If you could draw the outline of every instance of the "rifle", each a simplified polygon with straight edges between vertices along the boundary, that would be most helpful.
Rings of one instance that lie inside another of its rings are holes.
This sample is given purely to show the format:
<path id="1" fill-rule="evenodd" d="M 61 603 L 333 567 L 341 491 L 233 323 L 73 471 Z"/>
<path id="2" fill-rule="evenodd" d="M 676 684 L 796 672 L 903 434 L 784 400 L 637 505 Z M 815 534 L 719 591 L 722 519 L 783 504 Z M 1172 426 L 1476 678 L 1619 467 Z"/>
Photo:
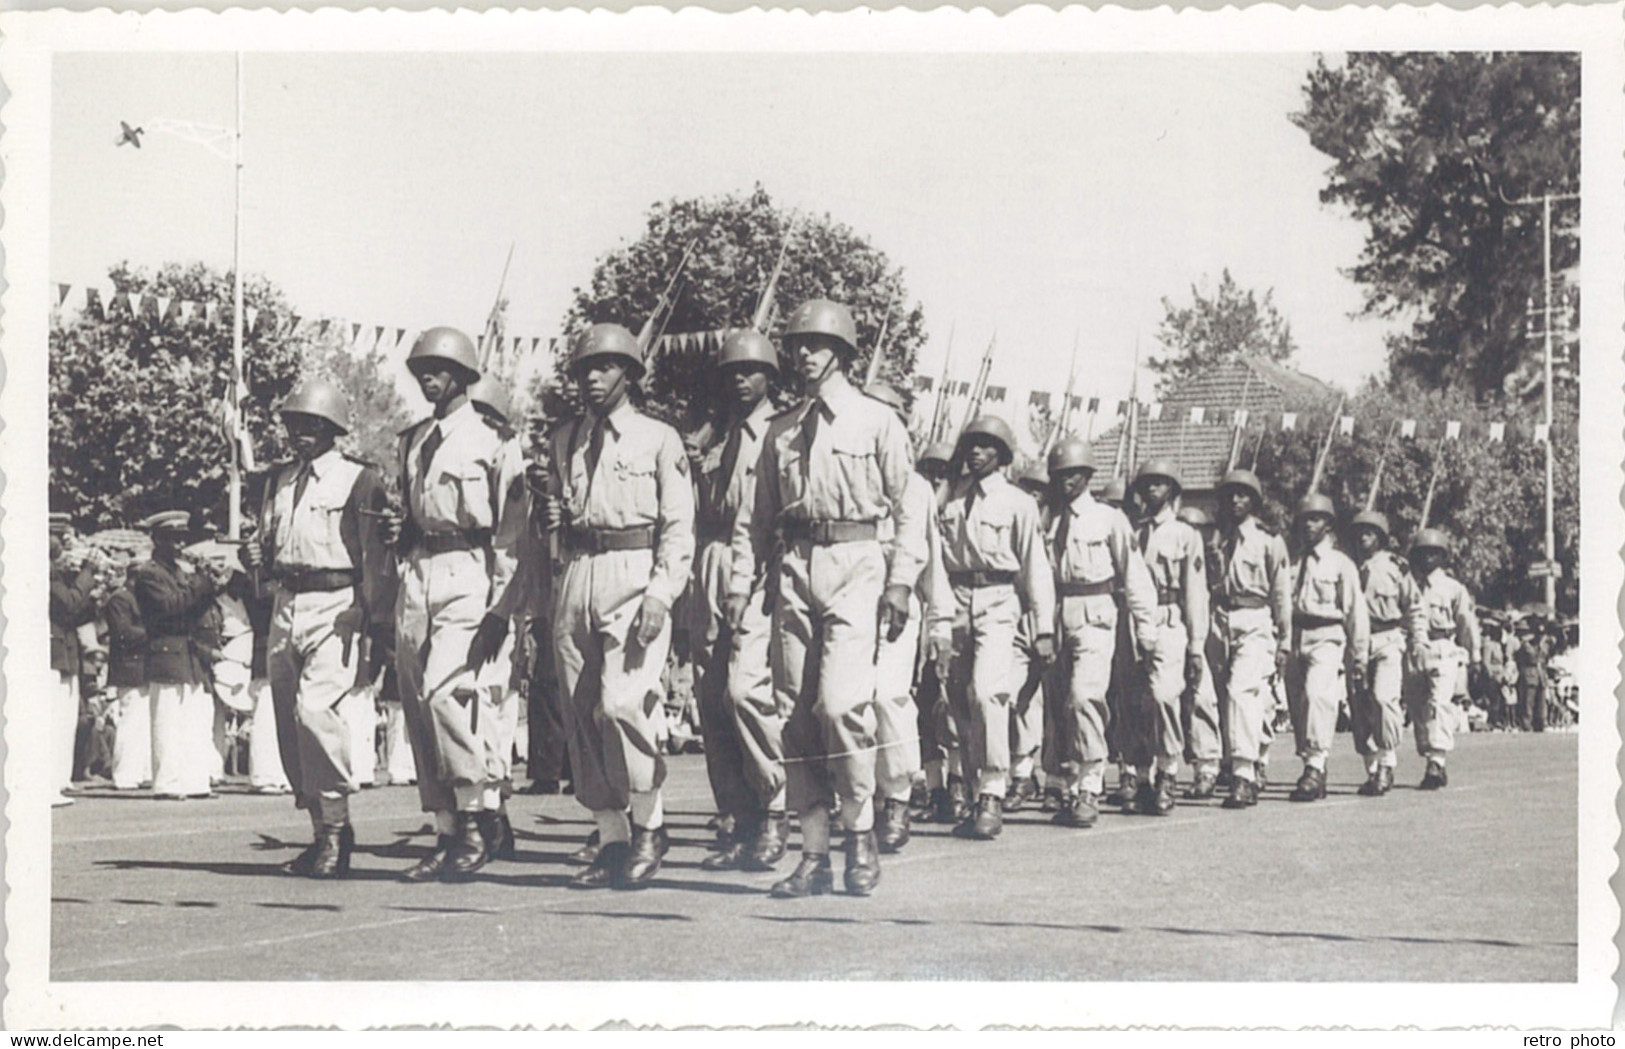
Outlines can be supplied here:
<path id="1" fill-rule="evenodd" d="M 940 440 L 946 417 L 948 401 L 948 385 L 950 380 L 953 344 L 955 328 L 951 322 L 950 333 L 941 377 L 938 384 L 936 401 L 933 410 L 931 426 L 927 436 L 927 445 Z"/>
<path id="2" fill-rule="evenodd" d="M 955 439 L 955 451 L 950 466 L 949 476 L 957 476 L 963 464 L 960 453 L 960 445 L 965 429 L 978 417 L 984 400 L 997 339 L 996 330 L 983 356 L 976 379 L 972 387 L 971 398 Z"/>
<path id="3" fill-rule="evenodd" d="M 1369 512 L 1374 509 L 1387 456 L 1392 444 L 1393 437 L 1398 424 L 1397 421 L 1391 423 L 1389 432 L 1385 438 L 1373 476 L 1364 506 L 1364 510 Z"/>
<path id="4" fill-rule="evenodd" d="M 1126 429 L 1127 441 L 1126 449 L 1127 457 L 1124 469 L 1125 477 L 1132 475 L 1135 468 L 1134 462 L 1137 449 L 1139 406 L 1137 395 L 1139 354 L 1138 336 L 1135 338 L 1134 366 L 1129 402 L 1129 417 Z"/>
<path id="5" fill-rule="evenodd" d="M 1313 493 L 1319 490 L 1321 480 L 1323 476 L 1325 464 L 1337 430 L 1346 398 L 1340 397 L 1337 409 L 1331 418 L 1325 440 L 1316 459 L 1308 488 L 1308 493 Z"/>
<path id="6" fill-rule="evenodd" d="M 1040 460 L 1044 459 L 1066 431 L 1070 416 L 1075 385 L 1079 343 L 1081 332 L 1080 328 L 1075 333 L 1069 376 L 1058 415 L 1040 453 Z"/>
<path id="7" fill-rule="evenodd" d="M 710 229 L 709 225 L 688 243 L 673 273 L 638 335 L 639 346 L 647 353 L 654 340 L 656 322 L 675 302 L 675 291 L 688 263 L 704 235 Z"/>
<path id="8" fill-rule="evenodd" d="M 512 241 L 502 272 L 493 306 L 488 316 L 481 338 L 482 348 L 480 358 L 481 372 L 487 372 L 492 355 L 499 312 L 503 299 L 503 293 L 516 243 Z"/>
<path id="9" fill-rule="evenodd" d="M 1233 429 L 1233 435 L 1225 469 L 1226 473 L 1234 469 L 1238 460 L 1243 433 L 1243 423 L 1238 421 Z M 1249 369 L 1240 406 L 1240 412 L 1246 412 L 1253 372 Z"/>
<path id="10" fill-rule="evenodd" d="M 880 331 L 877 337 L 875 348 L 868 365 L 864 384 L 865 388 L 874 384 L 878 376 L 879 366 L 884 356 L 889 319 L 889 315 L 883 319 Z"/>
<path id="11" fill-rule="evenodd" d="M 758 332 L 765 333 L 773 307 L 775 291 L 783 271 L 789 245 L 795 231 L 798 217 L 792 217 L 774 267 L 762 291 L 752 318 L 751 327 Z"/>
<path id="12" fill-rule="evenodd" d="M 1422 509 L 1418 526 L 1418 531 L 1429 526 L 1432 505 L 1440 472 L 1446 439 L 1442 436 L 1433 458 L 1433 466 Z"/>

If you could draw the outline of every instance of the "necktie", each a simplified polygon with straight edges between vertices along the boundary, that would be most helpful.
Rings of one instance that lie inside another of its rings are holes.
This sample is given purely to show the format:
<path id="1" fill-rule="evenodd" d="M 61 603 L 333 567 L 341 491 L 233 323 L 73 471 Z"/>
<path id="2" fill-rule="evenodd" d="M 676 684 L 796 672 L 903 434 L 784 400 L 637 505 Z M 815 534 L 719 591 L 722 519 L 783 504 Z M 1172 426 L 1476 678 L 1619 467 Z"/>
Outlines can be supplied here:
<path id="1" fill-rule="evenodd" d="M 1064 565 L 1067 554 L 1071 524 L 1073 514 L 1070 506 L 1063 506 L 1060 511 L 1055 540 L 1055 561 L 1058 566 Z"/>
<path id="2" fill-rule="evenodd" d="M 429 473 L 433 457 L 443 441 L 443 434 L 437 422 L 426 437 L 420 447 L 419 477 L 420 483 L 426 479 Z"/>
<path id="3" fill-rule="evenodd" d="M 602 454 L 604 442 L 604 422 L 603 418 L 596 418 L 591 430 L 585 455 L 586 481 L 584 499 L 591 494 L 594 483 L 596 470 Z"/>
<path id="4" fill-rule="evenodd" d="M 305 462 L 300 465 L 296 478 L 291 509 L 296 512 L 312 476 L 312 470 L 310 462 Z"/>
<path id="5" fill-rule="evenodd" d="M 810 477 L 810 466 L 814 444 L 826 406 L 822 400 L 816 397 L 811 400 L 803 422 L 803 431 L 805 443 L 805 453 L 802 460 L 802 467 L 804 480 Z"/>

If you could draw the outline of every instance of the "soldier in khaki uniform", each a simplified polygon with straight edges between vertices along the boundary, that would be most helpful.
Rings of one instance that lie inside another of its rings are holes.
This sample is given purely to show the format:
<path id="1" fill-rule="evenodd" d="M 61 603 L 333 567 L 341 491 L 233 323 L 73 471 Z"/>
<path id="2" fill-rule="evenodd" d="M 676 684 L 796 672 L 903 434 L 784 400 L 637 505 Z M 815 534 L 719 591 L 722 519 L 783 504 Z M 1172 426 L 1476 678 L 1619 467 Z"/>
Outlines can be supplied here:
<path id="1" fill-rule="evenodd" d="M 402 432 L 399 461 L 405 520 L 387 522 L 400 560 L 395 637 L 397 682 L 412 744 L 421 806 L 436 818 L 437 844 L 425 858 L 402 874 L 408 882 L 466 878 L 484 867 L 500 837 L 502 767 L 494 760 L 502 714 L 490 689 L 481 687 L 481 668 L 497 656 L 509 630 L 505 603 L 529 509 L 523 482 L 501 438 L 483 420 L 468 398 L 468 390 L 480 377 L 472 340 L 456 329 L 435 326 L 421 333 L 406 360 L 434 414 Z"/>
<path id="2" fill-rule="evenodd" d="M 1257 804 L 1258 761 L 1274 706 L 1272 677 L 1283 672 L 1290 653 L 1292 617 L 1289 556 L 1284 541 L 1260 523 L 1255 515 L 1262 504 L 1262 488 L 1252 471 L 1238 469 L 1225 473 L 1218 488 L 1220 575 L 1212 587 L 1218 643 L 1213 669 L 1221 689 L 1228 695 L 1230 759 L 1233 783 L 1223 807 L 1237 810 Z"/>
<path id="3" fill-rule="evenodd" d="M 1227 699 L 1218 692 L 1212 671 L 1213 647 L 1217 644 L 1210 602 L 1210 629 L 1201 649 L 1203 657 L 1197 669 L 1199 676 L 1195 682 L 1187 685 L 1181 701 L 1181 715 L 1187 746 L 1186 758 L 1193 764 L 1194 774 L 1192 786 L 1186 790 L 1185 797 L 1194 800 L 1205 800 L 1214 797 L 1221 784 L 1227 792 L 1230 786 L 1223 756 L 1228 752 Z M 1186 506 L 1179 509 L 1178 519 L 1193 528 L 1202 540 L 1207 564 L 1207 583 L 1211 593 L 1217 562 L 1217 548 L 1213 522 L 1206 512 L 1197 507 Z"/>
<path id="4" fill-rule="evenodd" d="M 1120 615 L 1134 619 L 1134 636 L 1149 642 L 1154 636 L 1155 588 L 1135 542 L 1130 524 L 1120 509 L 1095 500 L 1087 490 L 1094 467 L 1089 443 L 1066 437 L 1049 453 L 1048 473 L 1058 490 L 1049 535 L 1059 613 L 1060 653 L 1045 752 L 1046 770 L 1062 787 L 1063 797 L 1053 821 L 1062 826 L 1086 828 L 1096 824 L 1110 750 L 1106 741 L 1113 716 L 1106 699 L 1118 642 Z"/>
<path id="5" fill-rule="evenodd" d="M 926 660 L 922 666 L 916 699 L 919 715 L 922 766 L 925 778 L 926 797 L 921 818 L 948 824 L 957 824 L 969 813 L 969 800 L 963 777 L 959 737 L 944 685 L 945 674 L 940 674 L 934 661 Z M 937 502 L 947 486 L 954 457 L 954 447 L 951 442 L 939 441 L 926 446 L 917 460 L 915 470 L 931 486 L 935 551 L 940 562 L 941 535 L 935 524 Z"/>
<path id="6" fill-rule="evenodd" d="M 1016 441 L 1004 421 L 988 415 L 974 420 L 962 431 L 957 454 L 966 463 L 966 473 L 954 483 L 941 508 L 944 561 L 955 598 L 954 651 L 948 687 L 963 742 L 966 780 L 975 779 L 976 811 L 954 828 L 955 836 L 990 841 L 1002 831 L 1003 802 L 1008 791 L 1010 768 L 1010 724 L 1014 651 L 1020 618 L 1029 614 L 1033 621 L 1032 656 L 1042 669 L 1054 661 L 1055 582 L 1047 557 L 1038 506 L 1029 496 L 1008 482 L 1000 470 L 1012 460 Z"/>
<path id="7" fill-rule="evenodd" d="M 728 604 L 730 625 L 742 625 L 759 573 L 773 592 L 772 676 L 781 703 L 792 708 L 784 733 L 788 802 L 799 814 L 803 839 L 802 858 L 795 871 L 771 890 L 784 899 L 831 892 L 830 823 L 837 808 L 846 835 L 844 884 L 848 894 L 867 895 L 877 886 L 880 870 L 872 800 L 875 781 L 875 664 L 881 620 L 891 641 L 900 636 L 909 616 L 909 592 L 922 567 L 906 543 L 881 543 L 881 522 L 890 513 L 897 537 L 909 535 L 914 527 L 905 495 L 910 468 L 907 434 L 892 410 L 856 390 L 845 373 L 858 352 L 856 327 L 846 306 L 817 298 L 799 306 L 788 319 L 784 341 L 806 386 L 806 400 L 774 418 L 760 453 L 755 500 L 741 507 L 735 522 Z"/>
<path id="8" fill-rule="evenodd" d="M 555 584 L 553 638 L 560 686 L 569 708 L 570 758 L 578 801 L 593 813 L 599 845 L 590 865 L 570 882 L 573 888 L 642 889 L 655 877 L 668 847 L 661 790 L 667 771 L 657 743 L 654 712 L 663 694 L 661 676 L 671 647 L 671 609 L 687 583 L 694 554 L 694 493 L 682 440 L 673 428 L 639 412 L 629 401 L 630 387 L 644 375 L 643 350 L 635 337 L 621 325 L 602 323 L 587 328 L 574 342 L 570 369 L 588 413 L 555 431 L 551 461 L 559 503 L 548 507 L 547 526 L 561 530 L 561 564 Z"/>
<path id="9" fill-rule="evenodd" d="M 1006 812 L 1018 811 L 1040 794 L 1036 773 L 1045 735 L 1049 673 L 1035 661 L 1031 642 L 1036 626 L 1030 616 L 1024 616 L 1018 627 L 1012 683 L 1013 696 L 1010 725 L 1011 776 L 1003 807 Z M 1051 516 L 1049 502 L 1049 475 L 1044 463 L 1031 463 L 1014 474 L 1014 484 L 1034 499 L 1039 508 L 1041 530 L 1048 536 Z"/>
<path id="10" fill-rule="evenodd" d="M 1428 763 L 1420 789 L 1433 790 L 1447 786 L 1446 758 L 1454 746 L 1454 712 L 1445 708 L 1453 702 L 1456 681 L 1462 666 L 1480 661 L 1480 638 L 1473 597 L 1444 567 L 1450 552 L 1450 539 L 1441 529 L 1425 528 L 1419 531 L 1412 542 L 1410 559 L 1420 592 L 1420 602 L 1427 629 L 1426 642 L 1411 649 L 1406 684 L 1407 701 L 1418 752 Z"/>
<path id="11" fill-rule="evenodd" d="M 264 578 L 272 603 L 266 655 L 279 750 L 298 808 L 308 810 L 314 831 L 314 843 L 282 868 L 288 874 L 321 878 L 346 876 L 354 841 L 347 797 L 358 789 L 349 729 L 341 705 L 369 680 L 371 638 L 384 627 L 395 575 L 378 517 L 389 503 L 376 468 L 339 452 L 334 442 L 350 430 L 349 408 L 340 389 L 317 379 L 300 385 L 278 409 L 296 459 L 273 469 L 266 483 L 258 540 L 242 548 L 244 565 Z"/>
<path id="12" fill-rule="evenodd" d="M 876 659 L 876 763 L 877 841 L 882 853 L 896 853 L 909 841 L 911 831 L 910 800 L 916 776 L 921 772 L 920 718 L 913 690 L 917 667 L 921 665 L 921 640 L 926 638 L 926 658 L 935 670 L 937 656 L 945 657 L 951 648 L 952 601 L 942 562 L 940 533 L 936 526 L 936 497 L 929 482 L 916 471 L 909 474 L 905 489 L 912 526 L 910 535 L 895 535 L 895 523 L 888 517 L 882 541 L 907 544 L 922 566 L 909 596 L 909 620 L 896 640 L 882 636 Z M 900 393 L 886 384 L 866 386 L 864 393 L 893 409 L 906 426 L 906 405 Z"/>
<path id="13" fill-rule="evenodd" d="M 1119 595 L 1117 629 L 1110 680 L 1107 691 L 1108 719 L 1106 733 L 1109 754 L 1108 763 L 1117 767 L 1117 785 L 1107 801 L 1114 805 L 1131 805 L 1138 794 L 1139 780 L 1136 770 L 1123 760 L 1123 733 L 1127 724 L 1125 697 L 1129 695 L 1138 671 L 1136 665 L 1136 641 L 1128 615 Z M 1102 489 L 1096 502 L 1120 510 L 1133 524 L 1132 508 L 1128 502 L 1127 481 L 1115 476 Z"/>
<path id="14" fill-rule="evenodd" d="M 1178 518 L 1175 503 L 1181 489 L 1176 467 L 1169 461 L 1152 459 L 1140 466 L 1131 489 L 1144 510 L 1137 526 L 1137 545 L 1154 582 L 1157 608 L 1150 634 L 1139 634 L 1146 653 L 1124 745 L 1126 758 L 1136 768 L 1139 784 L 1135 805 L 1142 814 L 1165 815 L 1172 810 L 1180 760 L 1188 749 L 1181 707 L 1183 694 L 1200 681 L 1204 664 L 1204 648 L 1209 632 L 1209 596 L 1206 569 L 1206 553 L 1199 533 Z M 1204 781 L 1216 778 L 1216 754 L 1197 773 Z"/>
<path id="15" fill-rule="evenodd" d="M 1352 561 L 1334 545 L 1335 504 L 1321 493 L 1309 493 L 1300 502 L 1294 517 L 1305 547 L 1293 586 L 1293 643 L 1287 678 L 1290 713 L 1303 770 L 1290 798 L 1294 801 L 1311 802 L 1326 797 L 1326 761 L 1334 738 L 1339 708 L 1350 686 L 1356 694 L 1363 691 L 1365 670 L 1369 656 L 1369 619 L 1358 571 Z"/>
<path id="16" fill-rule="evenodd" d="M 1420 651 L 1425 647 L 1427 626 L 1419 593 L 1405 563 L 1387 549 L 1390 534 L 1387 516 L 1374 510 L 1356 514 L 1351 523 L 1359 575 L 1369 615 L 1370 645 L 1363 687 L 1353 689 L 1350 699 L 1350 719 L 1357 751 L 1365 760 L 1368 779 L 1358 790 L 1362 796 L 1382 796 L 1391 789 L 1403 730 L 1402 695 L 1406 650 Z"/>
<path id="17" fill-rule="evenodd" d="M 735 520 L 740 507 L 755 499 L 755 467 L 775 409 L 767 396 L 770 377 L 778 373 L 778 355 L 769 338 L 752 329 L 728 335 L 720 349 L 717 368 L 724 392 L 733 398 L 725 436 L 702 456 L 698 470 L 697 545 L 694 586 L 689 603 L 695 682 L 707 769 L 718 814 L 734 829 L 700 865 L 706 870 L 771 870 L 786 852 L 788 833 L 782 735 L 788 710 L 774 693 L 769 656 L 771 625 L 764 603 L 765 588 L 754 587 L 737 632 L 729 626 L 726 607 L 731 571 L 731 545 Z"/>

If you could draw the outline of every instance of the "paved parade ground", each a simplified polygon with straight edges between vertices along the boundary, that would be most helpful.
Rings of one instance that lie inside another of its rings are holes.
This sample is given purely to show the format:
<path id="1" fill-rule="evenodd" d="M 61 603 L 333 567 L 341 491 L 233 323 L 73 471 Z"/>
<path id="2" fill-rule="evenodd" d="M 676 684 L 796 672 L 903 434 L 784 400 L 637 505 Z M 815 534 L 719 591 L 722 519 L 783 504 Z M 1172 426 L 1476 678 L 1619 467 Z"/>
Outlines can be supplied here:
<path id="1" fill-rule="evenodd" d="M 433 839 L 412 787 L 369 789 L 354 804 L 359 847 L 351 880 L 325 884 L 281 875 L 276 868 L 308 840 L 309 824 L 287 798 L 228 793 L 214 800 L 173 804 L 97 791 L 54 813 L 52 978 L 57 980 L 770 979 L 1573 981 L 1577 964 L 1576 845 L 1577 735 L 1476 734 L 1459 738 L 1448 789 L 1432 795 L 1415 790 L 1423 768 L 1412 750 L 1403 753 L 1396 790 L 1384 799 L 1357 797 L 1358 764 L 1344 735 L 1332 759 L 1329 799 L 1306 806 L 1286 800 L 1296 762 L 1283 752 L 1274 762 L 1274 783 L 1251 813 L 1185 801 L 1166 819 L 1105 813 L 1092 831 L 1054 829 L 1036 809 L 1009 816 L 996 843 L 957 841 L 938 825 L 920 825 L 903 855 L 884 857 L 882 883 L 873 898 L 769 899 L 774 874 L 702 874 L 709 796 L 701 757 L 672 759 L 667 805 L 674 844 L 655 886 L 640 893 L 570 891 L 566 858 L 591 827 L 571 796 L 514 798 L 519 861 L 494 863 L 472 884 L 407 885 L 394 879 Z"/>

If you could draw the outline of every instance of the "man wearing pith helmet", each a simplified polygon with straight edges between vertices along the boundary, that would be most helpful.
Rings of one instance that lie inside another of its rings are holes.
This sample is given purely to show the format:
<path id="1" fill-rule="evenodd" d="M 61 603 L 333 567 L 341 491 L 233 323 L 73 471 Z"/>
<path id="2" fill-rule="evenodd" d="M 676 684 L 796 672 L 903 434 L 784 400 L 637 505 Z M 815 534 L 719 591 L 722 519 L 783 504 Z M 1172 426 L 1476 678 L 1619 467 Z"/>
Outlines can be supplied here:
<path id="1" fill-rule="evenodd" d="M 377 516 L 389 506 L 381 478 L 374 465 L 339 452 L 335 441 L 351 429 L 349 407 L 341 391 L 330 383 L 314 379 L 297 387 L 278 408 L 295 460 L 272 468 L 265 486 L 259 535 L 241 550 L 246 568 L 262 573 L 272 600 L 266 660 L 281 756 L 297 807 L 310 813 L 314 843 L 282 868 L 286 873 L 319 878 L 344 877 L 355 842 L 347 798 L 357 790 L 350 736 L 340 701 L 370 681 L 373 638 L 383 633 L 393 612 L 394 565 Z"/>
<path id="2" fill-rule="evenodd" d="M 480 669 L 496 657 L 507 636 L 509 589 L 528 512 L 522 481 L 501 437 L 481 419 L 467 393 L 481 376 L 475 347 L 467 335 L 449 327 L 426 329 L 414 343 L 406 362 L 433 414 L 402 431 L 398 461 L 405 510 L 399 522 L 390 522 L 400 567 L 395 621 L 397 682 L 412 744 L 421 806 L 434 814 L 438 839 L 428 855 L 401 875 L 412 882 L 465 878 L 484 868 L 500 838 L 501 770 L 488 760 L 498 747 L 501 711 L 490 689 L 481 687 Z"/>
<path id="3" fill-rule="evenodd" d="M 1287 675 L 1289 711 L 1303 769 L 1290 800 L 1310 803 L 1326 796 L 1326 762 L 1334 739 L 1338 712 L 1348 690 L 1362 693 L 1369 654 L 1369 619 L 1356 565 L 1335 546 L 1335 505 L 1329 497 L 1317 492 L 1306 495 L 1296 507 L 1295 520 L 1303 550 L 1293 586 L 1292 653 Z"/>
<path id="4" fill-rule="evenodd" d="M 1005 812 L 1018 811 L 1039 794 L 1036 770 L 1045 735 L 1048 672 L 1033 657 L 1032 639 L 1036 632 L 1031 616 L 1024 616 L 1018 625 L 1014 655 L 1010 728 L 1011 773 L 1004 804 Z M 1051 510 L 1049 493 L 1050 479 L 1044 462 L 1032 462 L 1014 472 L 1014 484 L 1033 498 L 1039 507 L 1041 529 L 1048 535 Z"/>
<path id="5" fill-rule="evenodd" d="M 1211 589 L 1218 643 L 1214 670 L 1222 689 L 1228 693 L 1231 772 L 1235 781 L 1223 807 L 1237 810 L 1257 804 L 1257 766 L 1273 709 L 1273 677 L 1283 673 L 1290 653 L 1292 617 L 1289 556 L 1284 541 L 1259 522 L 1257 515 L 1263 500 L 1261 484 L 1251 470 L 1237 469 L 1224 474 L 1218 487 L 1218 515 L 1220 534 L 1220 572 Z"/>
<path id="6" fill-rule="evenodd" d="M 1358 789 L 1362 796 L 1383 796 L 1391 790 L 1403 728 L 1402 695 L 1406 650 L 1421 652 L 1427 642 L 1427 627 L 1418 589 L 1405 564 L 1387 548 L 1390 536 L 1388 517 L 1380 512 L 1370 510 L 1356 514 L 1351 522 L 1355 556 L 1370 622 L 1370 646 L 1362 688 L 1353 688 L 1349 700 L 1351 726 L 1356 748 L 1366 763 L 1367 781 Z"/>
<path id="7" fill-rule="evenodd" d="M 1019 622 L 1024 615 L 1032 616 L 1032 658 L 1042 669 L 1054 661 L 1055 591 L 1037 504 L 1007 480 L 1001 470 L 1012 462 L 1016 442 L 1006 422 L 993 416 L 972 419 L 962 432 L 956 455 L 965 465 L 965 474 L 952 482 L 941 509 L 944 561 L 956 603 L 952 662 L 948 686 L 963 745 L 964 773 L 976 798 L 975 810 L 952 833 L 966 839 L 991 840 L 1001 834 L 1011 768 L 1010 736 L 1013 654 Z"/>
<path id="8" fill-rule="evenodd" d="M 1057 490 L 1049 537 L 1059 612 L 1061 668 L 1057 676 L 1045 757 L 1046 771 L 1063 783 L 1063 799 L 1053 821 L 1062 826 L 1088 828 L 1097 821 L 1106 765 L 1110 755 L 1107 740 L 1112 715 L 1107 703 L 1120 615 L 1131 617 L 1136 636 L 1153 644 L 1154 586 L 1134 541 L 1132 528 L 1121 511 L 1097 501 L 1087 491 L 1094 467 L 1090 445 L 1070 436 L 1059 442 L 1048 457 L 1048 472 Z"/>
<path id="9" fill-rule="evenodd" d="M 705 745 L 705 761 L 717 811 L 734 829 L 700 865 L 706 870 L 771 870 L 786 852 L 788 831 L 782 735 L 787 709 L 781 709 L 774 693 L 769 659 L 770 623 L 765 606 L 765 587 L 754 586 L 737 632 L 728 622 L 726 605 L 731 572 L 731 540 L 739 507 L 754 499 L 757 461 L 774 412 L 767 388 L 779 369 L 778 353 L 766 335 L 747 329 L 728 334 L 720 349 L 715 370 L 727 408 L 722 438 L 701 457 L 698 469 L 697 544 L 693 591 L 689 603 L 696 693 Z"/>
<path id="10" fill-rule="evenodd" d="M 687 583 L 694 552 L 694 493 L 682 440 L 673 428 L 638 411 L 629 401 L 630 388 L 645 375 L 644 348 L 624 326 L 599 322 L 577 335 L 569 368 L 588 413 L 554 432 L 551 463 L 558 500 L 548 505 L 547 525 L 560 533 L 561 566 L 555 583 L 553 637 L 560 686 L 569 706 L 570 758 L 578 801 L 592 813 L 598 842 L 582 852 L 592 862 L 570 882 L 574 888 L 644 889 L 659 870 L 669 845 L 661 790 L 666 773 L 651 715 L 662 695 L 661 676 L 671 645 L 670 610 Z"/>
<path id="11" fill-rule="evenodd" d="M 793 874 L 773 886 L 774 897 L 791 898 L 833 892 L 830 846 L 831 821 L 837 819 L 846 832 L 844 886 L 850 894 L 867 895 L 875 889 L 881 871 L 872 800 L 875 787 L 874 659 L 882 623 L 888 639 L 897 640 L 909 617 L 909 594 L 922 565 L 907 543 L 881 543 L 881 521 L 890 514 L 899 537 L 915 529 L 906 493 L 910 469 L 907 433 L 890 408 L 858 392 L 846 375 L 859 350 L 856 327 L 846 306 L 819 298 L 799 305 L 787 319 L 783 343 L 807 391 L 802 404 L 773 418 L 757 464 L 755 499 L 741 506 L 735 520 L 727 608 L 731 627 L 741 628 L 759 573 L 774 586 L 772 665 L 775 692 L 789 716 L 784 733 L 788 804 L 799 813 L 803 840 L 801 859 Z"/>
<path id="12" fill-rule="evenodd" d="M 1406 692 L 1418 752 L 1428 763 L 1419 789 L 1434 790 L 1447 786 L 1446 756 L 1453 748 L 1454 712 L 1446 709 L 1453 701 L 1456 681 L 1463 663 L 1476 664 L 1480 656 L 1480 638 L 1473 597 L 1445 568 L 1450 555 L 1450 538 L 1439 528 L 1422 528 L 1413 539 L 1409 560 L 1418 586 L 1427 632 L 1425 642 L 1411 650 Z"/>

